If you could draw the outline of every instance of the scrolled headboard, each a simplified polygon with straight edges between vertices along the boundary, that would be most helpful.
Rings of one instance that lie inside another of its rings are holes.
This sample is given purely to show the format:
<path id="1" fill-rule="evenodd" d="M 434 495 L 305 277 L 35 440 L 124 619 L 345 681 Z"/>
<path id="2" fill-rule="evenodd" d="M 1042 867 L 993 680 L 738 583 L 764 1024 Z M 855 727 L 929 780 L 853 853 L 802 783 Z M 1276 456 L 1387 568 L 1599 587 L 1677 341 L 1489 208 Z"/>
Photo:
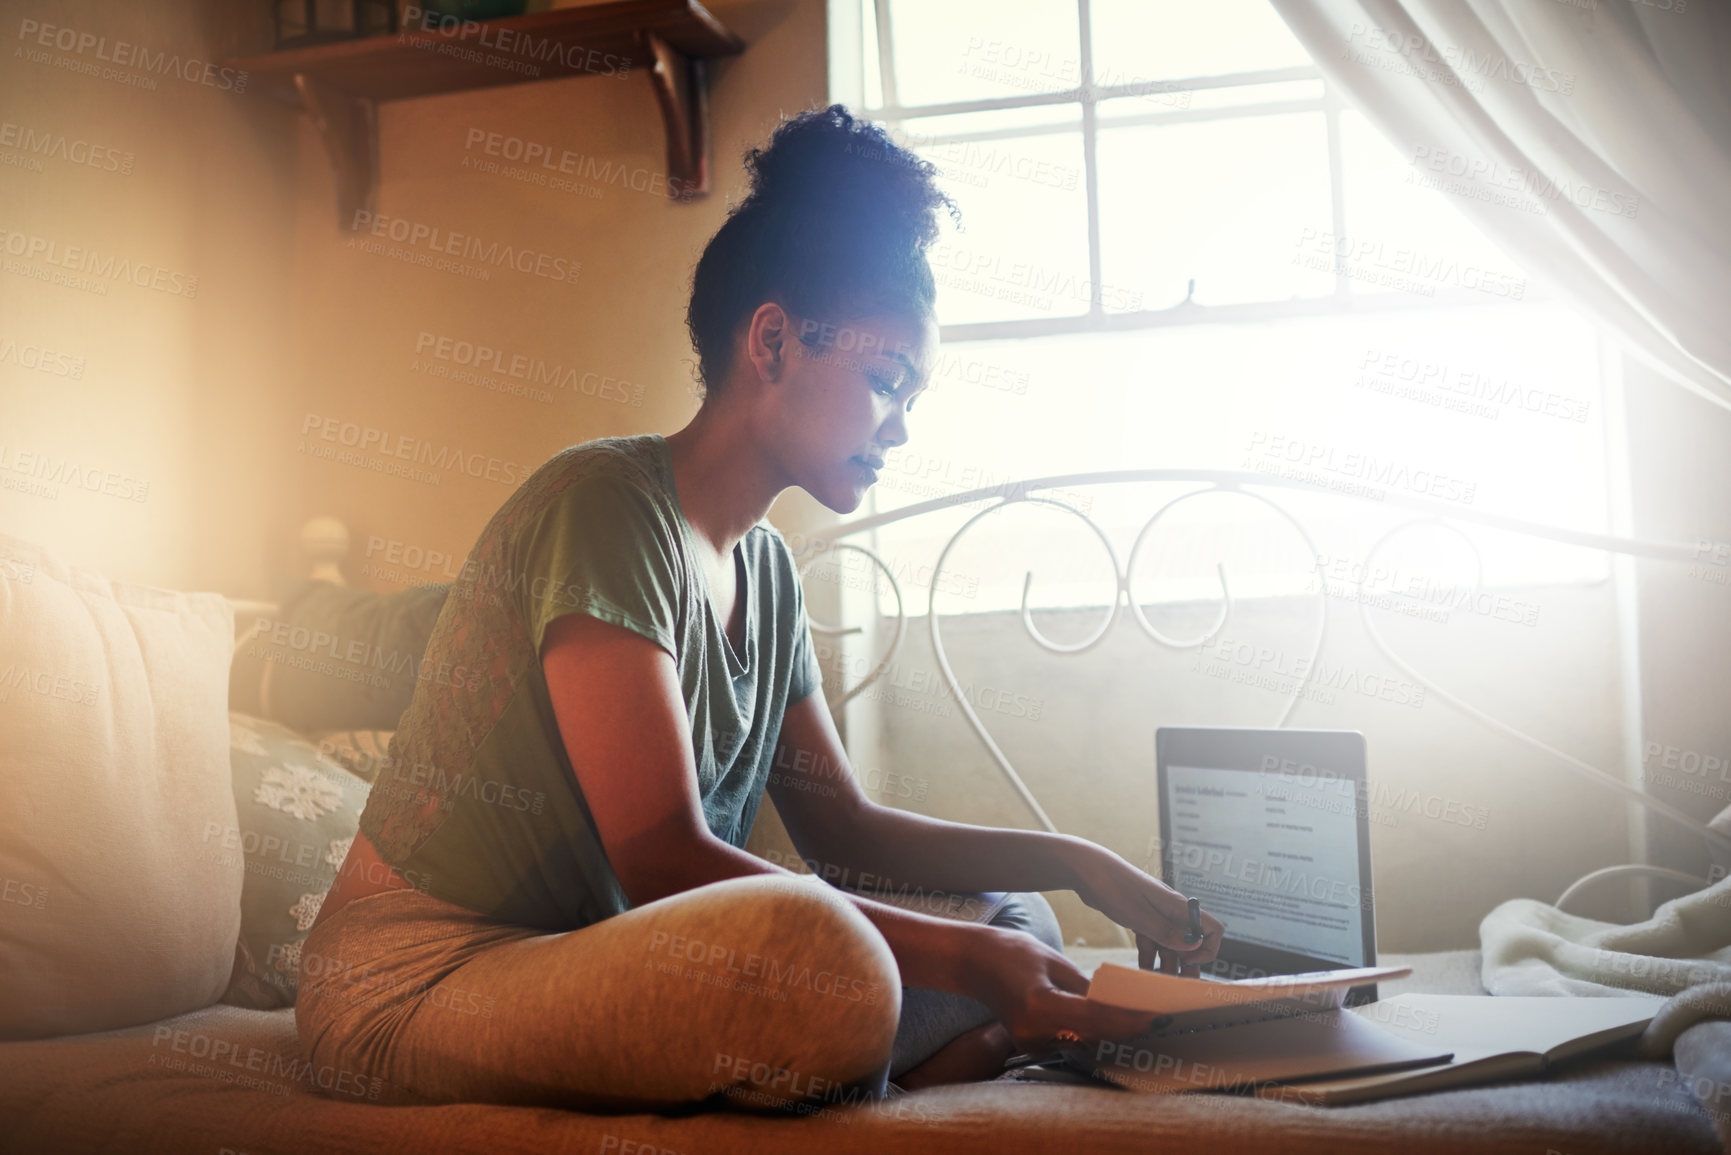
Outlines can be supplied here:
<path id="1" fill-rule="evenodd" d="M 1406 511 L 1412 515 L 1383 534 L 1367 553 L 1354 600 L 1365 634 L 1391 664 L 1431 694 L 1487 728 L 1513 738 L 1573 772 L 1704 837 L 1710 844 L 1731 851 L 1731 837 L 1630 784 L 1624 777 L 1592 765 L 1481 710 L 1433 682 L 1395 652 L 1369 618 L 1363 588 L 1373 558 L 1397 535 L 1424 523 L 1439 524 L 1459 534 L 1476 553 L 1477 547 L 1463 526 L 1477 526 L 1623 555 L 1689 565 L 1698 558 L 1697 545 L 1584 532 L 1392 492 L 1365 493 L 1345 491 L 1299 477 L 1245 470 L 1133 469 L 1047 476 L 999 484 L 923 501 L 892 511 L 854 519 L 808 537 L 796 546 L 802 577 L 819 557 L 837 548 L 861 551 L 883 572 L 895 594 L 897 616 L 892 641 L 864 678 L 830 703 L 835 710 L 886 673 L 905 634 L 905 609 L 893 568 L 859 538 L 878 527 L 961 506 L 987 502 L 947 538 L 933 568 L 926 616 L 936 662 L 953 700 L 1001 774 L 1044 828 L 1056 832 L 1057 828 L 988 731 L 956 679 L 942 641 L 936 602 L 943 566 L 954 544 L 986 515 L 1021 501 L 1055 505 L 1082 520 L 1103 541 L 1114 568 L 1119 591 L 1106 619 L 1090 639 L 1068 646 L 1051 642 L 1035 627 L 1028 604 L 1033 572 L 1025 573 L 1020 611 L 1024 627 L 1036 644 L 1054 654 L 1078 654 L 1094 648 L 1114 626 L 1126 601 L 1140 628 L 1157 644 L 1171 648 L 1193 648 L 1221 635 L 1232 619 L 1235 604 L 1225 567 L 1217 564 L 1223 608 L 1213 624 L 1197 639 L 1171 640 L 1156 630 L 1130 598 L 1131 580 L 1144 538 L 1169 508 L 1204 493 L 1225 493 L 1260 502 L 1287 520 L 1308 544 L 1312 539 L 1299 519 L 1277 502 L 1273 494 L 1293 490 Z M 1175 481 L 1195 486 L 1158 506 L 1143 523 L 1127 561 L 1122 564 L 1103 530 L 1087 513 L 1041 491 L 1074 491 L 1088 486 Z M 1277 725 L 1284 725 L 1312 677 L 1327 631 L 1327 580 L 1316 549 L 1318 596 L 1323 610 L 1310 658 Z M 859 628 L 813 622 L 814 631 L 832 635 L 856 632 Z M 1639 718 L 1628 720 L 1639 733 Z"/>

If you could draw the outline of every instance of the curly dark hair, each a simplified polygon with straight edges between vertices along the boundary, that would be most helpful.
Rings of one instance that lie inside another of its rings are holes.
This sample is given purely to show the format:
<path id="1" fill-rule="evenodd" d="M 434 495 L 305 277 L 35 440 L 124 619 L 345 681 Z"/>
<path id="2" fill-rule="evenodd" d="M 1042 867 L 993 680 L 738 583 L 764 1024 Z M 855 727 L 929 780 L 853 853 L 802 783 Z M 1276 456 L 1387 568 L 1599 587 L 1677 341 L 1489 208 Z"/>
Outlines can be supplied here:
<path id="1" fill-rule="evenodd" d="M 765 148 L 749 148 L 744 157 L 752 188 L 709 241 L 694 270 L 686 323 L 699 360 L 698 375 L 707 396 L 721 387 L 737 333 L 759 306 L 772 299 L 797 316 L 838 321 L 880 314 L 932 315 L 936 287 L 924 251 L 938 237 L 940 206 L 959 224 L 959 208 L 934 184 L 935 166 L 896 144 L 881 127 L 852 115 L 841 103 L 783 120 Z"/>

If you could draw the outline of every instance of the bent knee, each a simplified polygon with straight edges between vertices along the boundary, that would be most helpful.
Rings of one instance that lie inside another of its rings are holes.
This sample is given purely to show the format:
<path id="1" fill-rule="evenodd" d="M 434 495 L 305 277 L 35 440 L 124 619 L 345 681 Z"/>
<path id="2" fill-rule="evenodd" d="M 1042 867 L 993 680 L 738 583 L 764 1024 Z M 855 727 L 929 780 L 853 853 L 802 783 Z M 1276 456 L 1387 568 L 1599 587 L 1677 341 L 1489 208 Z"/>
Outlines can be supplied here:
<path id="1" fill-rule="evenodd" d="M 782 1013 L 771 1012 L 759 1020 L 760 1026 L 783 1037 L 774 1040 L 773 1052 L 788 1056 L 801 1075 L 843 1083 L 869 1075 L 883 1066 L 891 1053 L 901 1010 L 901 977 L 893 953 L 877 928 L 845 895 L 825 885 L 776 875 L 727 880 L 736 926 L 757 945 L 747 980 L 756 983 Z"/>
<path id="2" fill-rule="evenodd" d="M 738 913 L 756 921 L 757 937 L 765 946 L 767 967 L 779 960 L 781 972 L 798 965 L 851 980 L 845 984 L 846 992 L 877 991 L 879 998 L 839 996 L 847 1000 L 876 1006 L 887 992 L 893 1011 L 899 1010 L 900 976 L 894 955 L 880 932 L 849 898 L 835 888 L 819 883 L 776 876 L 756 876 L 742 896 L 746 909 Z M 825 979 L 819 994 L 828 994 L 835 984 Z M 800 985 L 810 988 L 820 981 L 815 978 Z"/>
<path id="3" fill-rule="evenodd" d="M 831 958 L 862 978 L 882 981 L 899 989 L 899 973 L 894 956 L 880 932 L 849 898 L 832 886 L 778 875 L 758 875 L 726 880 L 716 886 L 728 888 L 730 919 L 742 933 L 748 930 L 767 947 L 791 955 L 813 953 Z"/>

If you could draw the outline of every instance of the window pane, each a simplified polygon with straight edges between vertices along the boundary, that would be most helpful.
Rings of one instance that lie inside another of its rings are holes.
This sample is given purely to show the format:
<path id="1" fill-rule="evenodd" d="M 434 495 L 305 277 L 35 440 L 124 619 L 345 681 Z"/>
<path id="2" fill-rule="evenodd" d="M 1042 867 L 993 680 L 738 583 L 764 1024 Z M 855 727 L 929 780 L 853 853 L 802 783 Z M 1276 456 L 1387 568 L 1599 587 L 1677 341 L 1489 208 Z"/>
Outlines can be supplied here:
<path id="1" fill-rule="evenodd" d="M 962 230 L 947 228 L 927 253 L 938 286 L 937 309 L 940 324 L 1082 315 L 1088 311 L 1090 288 L 1082 149 L 1079 135 L 1063 134 L 941 144 L 920 144 L 921 121 L 908 121 L 904 127 L 915 152 L 940 168 L 940 185 L 961 207 Z"/>
<path id="2" fill-rule="evenodd" d="M 1183 301 L 1189 279 L 1196 280 L 1194 300 L 1201 305 L 1323 296 L 1333 292 L 1335 279 L 1324 260 L 1320 269 L 1294 261 L 1301 230 L 1331 219 L 1324 114 L 1314 112 L 1195 123 L 1101 129 L 1098 148 L 1103 284 L 1107 312 L 1162 308 Z M 1102 103 L 1104 114 L 1120 101 Z"/>
<path id="3" fill-rule="evenodd" d="M 1302 246 L 1308 258 L 1331 258 L 1344 269 L 1353 293 L 1408 293 L 1424 297 L 1472 292 L 1496 299 L 1525 299 L 1526 273 L 1461 213 L 1448 194 L 1425 187 L 1418 171 L 1356 111 L 1347 110 L 1341 119 L 1345 237 L 1333 238 L 1324 217 L 1310 223 L 1313 227 Z"/>
<path id="4" fill-rule="evenodd" d="M 911 106 L 967 100 L 1013 97 L 1076 88 L 1080 83 L 1079 38 L 1076 4 L 1070 0 L 878 0 L 890 3 L 896 76 L 901 104 Z"/>
<path id="5" fill-rule="evenodd" d="M 879 108 L 884 106 L 879 44 L 873 0 L 860 0 L 863 96 L 867 108 Z"/>
<path id="6" fill-rule="evenodd" d="M 1092 31 L 1094 78 L 1096 85 L 1203 76 L 1310 65 L 1312 60 L 1266 0 L 1092 0 Z"/>
<path id="7" fill-rule="evenodd" d="M 1194 110 L 1234 107 L 1246 105 L 1292 101 L 1318 101 L 1325 95 L 1324 82 L 1319 79 L 1251 85 L 1235 85 L 1217 88 L 1197 89 L 1189 92 L 1188 108 Z"/>
<path id="8" fill-rule="evenodd" d="M 1077 101 L 1050 104 L 923 117 L 903 121 L 895 131 L 919 139 L 952 134 L 972 134 L 1052 126 L 1066 126 L 1079 132 L 1081 124 L 1081 105 Z"/>
<path id="9" fill-rule="evenodd" d="M 1044 475 L 1133 467 L 1309 472 L 1333 493 L 1258 488 L 1300 518 L 1326 552 L 1362 559 L 1376 536 L 1406 512 L 1344 495 L 1356 487 L 1599 533 L 1607 529 L 1602 417 L 1595 332 L 1573 312 L 1558 306 L 1514 305 L 1313 318 L 1231 326 L 1205 325 L 1008 341 L 952 343 L 940 348 L 930 389 L 909 416 L 909 443 L 891 452 L 871 500 L 884 511 L 937 496 Z M 1294 593 L 1311 579 L 1301 540 L 1253 499 L 1215 495 L 1187 502 L 1160 524 L 1159 558 L 1138 561 L 1136 595 L 1140 602 L 1217 598 L 1216 560 L 1225 563 L 1236 597 Z M 954 557 L 967 573 L 940 581 L 939 591 L 968 590 L 964 600 L 939 596 L 943 613 L 996 611 L 1019 606 L 1023 573 L 1035 557 L 1035 605 L 1100 605 L 1111 594 L 1110 573 L 1097 540 L 1073 517 L 1043 510 L 994 515 L 972 531 Z M 1468 528 L 1483 547 L 1487 585 L 1596 580 L 1608 572 L 1602 553 Z M 1086 486 L 1059 495 L 1105 528 L 1124 562 L 1139 526 L 1166 500 L 1197 485 Z M 980 506 L 881 528 L 879 541 L 906 573 L 927 574 L 945 538 Z M 1472 555 L 1446 533 L 1425 548 L 1435 555 L 1419 576 L 1459 584 Z M 922 613 L 928 590 L 905 590 Z"/>

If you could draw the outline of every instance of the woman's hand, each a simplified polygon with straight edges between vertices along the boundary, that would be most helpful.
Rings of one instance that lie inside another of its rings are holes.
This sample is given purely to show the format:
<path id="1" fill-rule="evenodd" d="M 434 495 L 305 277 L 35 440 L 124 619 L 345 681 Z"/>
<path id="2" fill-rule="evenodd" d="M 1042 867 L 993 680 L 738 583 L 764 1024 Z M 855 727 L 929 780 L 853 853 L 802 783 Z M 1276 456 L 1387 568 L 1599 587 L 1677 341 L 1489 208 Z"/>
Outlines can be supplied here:
<path id="1" fill-rule="evenodd" d="M 1068 959 L 1022 931 L 983 926 L 972 940 L 967 966 L 972 995 L 992 1009 L 1022 1049 L 1029 1052 L 1050 1048 L 1063 1031 L 1085 1040 L 1118 1040 L 1131 1038 L 1149 1031 L 1158 1016 L 1086 1000 L 1090 980 Z"/>
<path id="2" fill-rule="evenodd" d="M 1153 969 L 1155 951 L 1159 953 L 1160 970 L 1173 974 L 1196 975 L 1200 965 L 1216 958 L 1223 935 L 1223 925 L 1205 911 L 1199 915 L 1204 934 L 1201 942 L 1189 943 L 1184 940 L 1189 927 L 1187 900 L 1183 895 L 1110 852 L 1103 851 L 1082 864 L 1076 892 L 1083 902 L 1134 932 L 1138 950 L 1138 964 L 1144 969 Z"/>

